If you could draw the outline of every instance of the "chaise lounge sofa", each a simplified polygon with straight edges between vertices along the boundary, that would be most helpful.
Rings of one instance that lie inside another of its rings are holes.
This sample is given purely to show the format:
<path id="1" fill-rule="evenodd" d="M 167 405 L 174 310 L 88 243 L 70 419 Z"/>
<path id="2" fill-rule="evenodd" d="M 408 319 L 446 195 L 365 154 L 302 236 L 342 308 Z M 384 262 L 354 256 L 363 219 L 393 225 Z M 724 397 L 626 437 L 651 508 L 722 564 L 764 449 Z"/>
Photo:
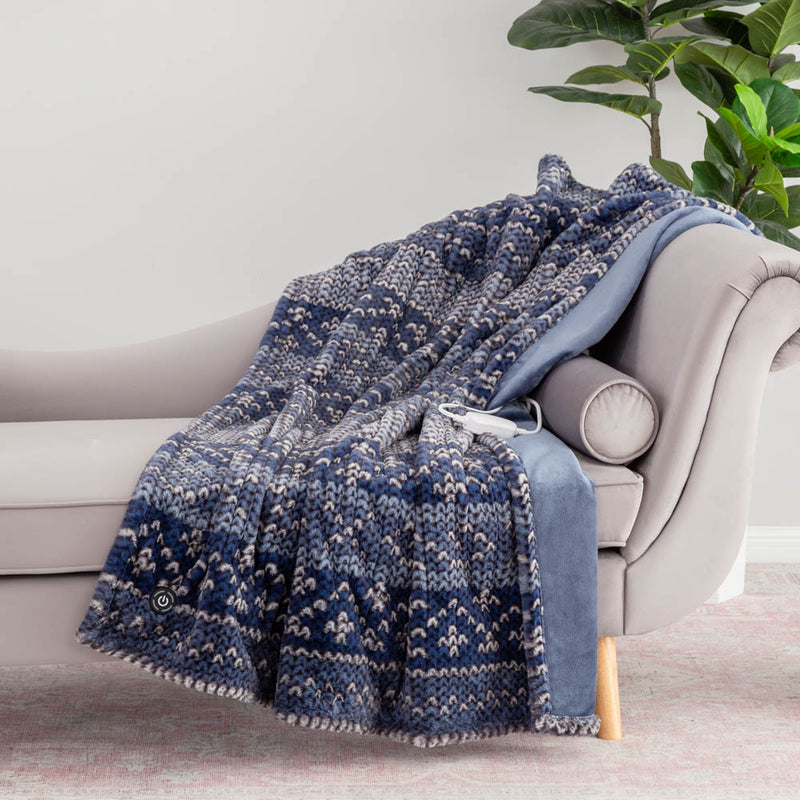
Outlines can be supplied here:
<path id="1" fill-rule="evenodd" d="M 602 738 L 621 738 L 614 637 L 649 632 L 676 621 L 709 598 L 732 567 L 744 536 L 760 407 L 768 371 L 785 368 L 800 359 L 800 253 L 726 225 L 703 224 L 682 233 L 655 259 L 626 312 L 589 355 L 639 381 L 652 394 L 661 420 L 657 435 L 645 453 L 628 464 L 608 464 L 577 451 L 582 468 L 594 484 L 598 517 L 598 705 Z M 271 304 L 176 335 L 121 347 L 75 352 L 0 351 L 0 636 L 0 665 L 85 662 L 106 658 L 75 642 L 75 635 L 141 469 L 164 440 L 226 394 L 249 365 L 273 310 Z M 560 381 L 558 391 L 570 393 L 570 381 Z"/>

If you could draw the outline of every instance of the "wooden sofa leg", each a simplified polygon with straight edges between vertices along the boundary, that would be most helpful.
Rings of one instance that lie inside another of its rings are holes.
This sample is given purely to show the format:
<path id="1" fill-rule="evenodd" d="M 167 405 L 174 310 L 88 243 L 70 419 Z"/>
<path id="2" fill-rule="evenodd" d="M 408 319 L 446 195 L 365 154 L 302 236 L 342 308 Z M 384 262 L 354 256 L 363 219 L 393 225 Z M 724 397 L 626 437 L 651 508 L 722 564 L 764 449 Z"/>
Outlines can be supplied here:
<path id="1" fill-rule="evenodd" d="M 615 642 L 614 637 L 599 637 L 598 642 L 598 663 L 596 705 L 595 713 L 600 717 L 601 725 L 598 735 L 599 739 L 618 740 L 622 738 L 621 718 Z"/>

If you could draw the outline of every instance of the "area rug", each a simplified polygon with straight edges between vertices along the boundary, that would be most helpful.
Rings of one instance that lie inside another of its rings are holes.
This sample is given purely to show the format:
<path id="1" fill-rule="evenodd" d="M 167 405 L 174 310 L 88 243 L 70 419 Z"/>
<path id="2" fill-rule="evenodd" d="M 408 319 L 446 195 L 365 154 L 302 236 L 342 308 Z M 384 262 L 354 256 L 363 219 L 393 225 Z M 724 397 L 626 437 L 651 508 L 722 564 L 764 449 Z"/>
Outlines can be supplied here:
<path id="1" fill-rule="evenodd" d="M 632 796 L 670 800 L 719 800 L 736 797 L 758 800 L 796 799 L 800 774 L 800 564 L 747 566 L 746 594 L 720 605 L 704 605 L 678 622 L 654 633 L 617 639 L 624 739 L 616 743 L 589 737 L 531 737 L 522 733 L 435 750 L 416 750 L 388 740 L 299 729 L 275 720 L 267 709 L 192 693 L 118 661 L 76 666 L 0 667 L 0 796 L 5 800 L 62 800 L 108 798 L 119 800 L 203 800 L 268 798 L 338 800 L 401 800 L 577 798 L 599 800 Z"/>

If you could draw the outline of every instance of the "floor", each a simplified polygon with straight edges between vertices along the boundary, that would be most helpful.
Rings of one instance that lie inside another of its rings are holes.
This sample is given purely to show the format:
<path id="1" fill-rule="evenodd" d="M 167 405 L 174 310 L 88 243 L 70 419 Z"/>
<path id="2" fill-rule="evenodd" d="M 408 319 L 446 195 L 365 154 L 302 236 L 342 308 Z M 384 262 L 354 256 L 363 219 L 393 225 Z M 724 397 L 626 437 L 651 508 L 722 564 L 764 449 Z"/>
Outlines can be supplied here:
<path id="1" fill-rule="evenodd" d="M 781 800 L 800 797 L 800 565 L 748 565 L 745 595 L 720 605 L 706 605 L 662 631 L 617 640 L 624 737 L 619 743 L 594 738 L 523 734 L 423 751 L 375 737 L 316 732 L 292 727 L 273 718 L 270 710 L 200 694 L 159 679 L 123 662 L 28 668 L 0 668 L 0 796 L 3 800 L 86 799 L 211 800 L 270 798 L 418 800 L 501 798 L 508 800 L 543 798 L 710 800 L 734 798 Z"/>

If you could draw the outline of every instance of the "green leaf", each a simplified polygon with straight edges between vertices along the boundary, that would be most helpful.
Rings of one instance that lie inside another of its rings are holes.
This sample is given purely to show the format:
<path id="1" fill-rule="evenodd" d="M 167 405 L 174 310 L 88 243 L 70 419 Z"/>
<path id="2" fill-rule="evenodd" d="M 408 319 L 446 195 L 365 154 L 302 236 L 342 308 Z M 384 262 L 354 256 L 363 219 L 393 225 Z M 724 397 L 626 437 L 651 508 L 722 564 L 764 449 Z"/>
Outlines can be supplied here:
<path id="1" fill-rule="evenodd" d="M 624 50 L 628 53 L 627 66 L 631 71 L 641 75 L 651 75 L 658 76 L 676 54 L 689 44 L 699 41 L 699 37 L 663 37 L 657 40 L 627 43 Z"/>
<path id="2" fill-rule="evenodd" d="M 662 104 L 658 101 L 642 95 L 614 94 L 562 86 L 541 86 L 528 88 L 530 92 L 544 94 L 559 100 L 569 102 L 588 102 L 608 107 L 631 115 L 640 118 L 645 115 L 660 112 Z"/>
<path id="3" fill-rule="evenodd" d="M 800 154 L 800 139 L 789 140 L 776 137 L 766 137 L 767 142 L 775 148 L 790 153 Z"/>
<path id="4" fill-rule="evenodd" d="M 725 106 L 730 107 L 737 98 L 735 87 L 739 83 L 731 75 L 717 67 L 706 67 L 719 83 L 723 91 L 726 101 Z"/>
<path id="5" fill-rule="evenodd" d="M 739 184 L 739 188 L 743 188 L 748 181 L 747 175 L 749 175 L 750 169 L 745 171 L 738 169 L 734 169 L 734 175 L 735 181 Z"/>
<path id="6" fill-rule="evenodd" d="M 800 167 L 800 154 L 791 153 L 783 150 L 774 150 L 771 155 L 772 160 L 781 170 L 782 174 L 786 177 L 800 177 L 800 174 L 792 175 L 792 168 Z"/>
<path id="7" fill-rule="evenodd" d="M 773 155 L 773 161 L 779 168 L 784 178 L 800 178 L 800 163 L 796 166 L 785 166 L 778 162 L 777 158 Z M 800 159 L 798 159 L 799 163 Z"/>
<path id="8" fill-rule="evenodd" d="M 762 192 L 750 191 L 744 199 L 742 210 L 747 216 L 775 222 L 786 228 L 793 228 L 800 225 L 800 186 L 795 185 L 786 188 L 789 205 L 788 215 L 784 213 L 779 204 L 773 197 Z"/>
<path id="9" fill-rule="evenodd" d="M 705 10 L 726 6 L 747 5 L 752 4 L 752 0 L 732 0 L 728 3 L 724 0 L 702 0 L 698 2 L 694 0 L 673 0 L 660 5 L 654 11 L 650 18 L 651 22 L 665 26 L 671 25 L 696 16 Z"/>
<path id="10" fill-rule="evenodd" d="M 741 144 L 749 163 L 760 166 L 764 159 L 769 154 L 769 149 L 731 109 L 720 107 L 717 112 L 730 124 Z"/>
<path id="11" fill-rule="evenodd" d="M 699 112 L 705 121 L 708 141 L 725 159 L 729 163 L 734 166 L 741 167 L 747 166 L 747 160 L 741 144 L 734 130 L 728 121 L 721 117 L 715 121 Z"/>
<path id="12" fill-rule="evenodd" d="M 800 62 L 792 61 L 780 67 L 772 73 L 772 78 L 785 83 L 800 79 Z"/>
<path id="13" fill-rule="evenodd" d="M 800 41 L 800 0 L 771 0 L 743 18 L 742 23 L 748 28 L 751 47 L 756 52 L 765 56 L 772 56 L 780 52 L 790 45 Z"/>
<path id="14" fill-rule="evenodd" d="M 705 42 L 699 42 L 683 48 L 677 57 L 677 61 L 683 63 L 690 61 L 696 64 L 714 66 L 721 69 L 741 83 L 748 84 L 758 78 L 769 78 L 768 60 L 750 52 L 740 45 L 722 45 Z"/>
<path id="15" fill-rule="evenodd" d="M 767 119 L 767 131 L 773 131 L 783 129 L 797 121 L 800 111 L 800 100 L 791 89 L 780 82 L 772 79 L 758 79 L 750 84 L 750 88 L 757 94 L 766 111 Z"/>
<path id="16" fill-rule="evenodd" d="M 628 11 L 601 0 L 542 0 L 538 5 L 525 12 L 514 21 L 507 35 L 508 41 L 513 45 L 532 50 L 562 47 L 576 43 L 604 39 L 623 43 L 646 38 L 643 23 L 638 11 Z"/>
<path id="17" fill-rule="evenodd" d="M 737 179 L 736 174 L 737 170 L 722 157 L 717 150 L 706 141 L 704 148 L 704 160 L 713 164 L 718 170 L 726 182 L 732 187 Z M 730 192 L 733 193 L 733 187 Z M 732 203 L 732 200 L 727 201 Z"/>
<path id="18" fill-rule="evenodd" d="M 795 56 L 791 53 L 787 53 L 783 52 L 774 56 L 770 59 L 770 71 L 772 73 L 781 67 L 791 62 L 795 62 Z"/>
<path id="19" fill-rule="evenodd" d="M 747 86 L 739 84 L 735 88 L 737 95 L 737 100 L 732 107 L 733 112 L 748 125 L 752 131 L 759 137 L 768 136 L 767 119 L 767 111 L 760 97 L 755 90 Z"/>
<path id="20" fill-rule="evenodd" d="M 726 97 L 722 87 L 707 67 L 688 62 L 680 64 L 676 62 L 674 66 L 676 74 L 682 85 L 693 95 L 707 105 L 714 109 L 726 103 Z"/>
<path id="21" fill-rule="evenodd" d="M 648 0 L 615 0 L 625 6 L 629 8 L 640 8 L 645 5 Z"/>
<path id="22" fill-rule="evenodd" d="M 800 250 L 800 239 L 778 223 L 770 220 L 756 219 L 751 218 L 764 234 L 766 238 L 790 247 L 796 250 Z"/>
<path id="23" fill-rule="evenodd" d="M 698 195 L 712 198 L 729 204 L 733 199 L 732 195 L 733 189 L 732 174 L 731 180 L 727 180 L 713 163 L 709 161 L 694 161 L 692 165 L 693 175 L 692 192 Z"/>
<path id="24" fill-rule="evenodd" d="M 625 66 L 599 65 L 585 68 L 574 73 L 566 79 L 566 83 L 581 85 L 594 84 L 606 84 L 615 83 L 624 80 L 629 80 L 644 86 L 644 82 L 633 72 Z"/>
<path id="25" fill-rule="evenodd" d="M 652 167 L 669 182 L 687 190 L 691 190 L 692 182 L 681 165 L 676 162 L 661 158 L 657 158 L 651 156 L 649 160 Z"/>
<path id="26" fill-rule="evenodd" d="M 800 134 L 800 122 L 796 122 L 786 127 L 781 129 L 775 133 L 775 136 L 780 138 L 787 139 L 791 139 L 796 135 Z"/>
<path id="27" fill-rule="evenodd" d="M 772 162 L 768 160 L 755 176 L 754 187 L 763 191 L 775 198 L 779 204 L 784 213 L 788 214 L 788 198 L 786 190 L 783 183 L 783 177 L 778 169 Z"/>
<path id="28" fill-rule="evenodd" d="M 706 13 L 704 17 L 684 20 L 681 26 L 693 33 L 705 36 L 721 37 L 728 40 L 733 44 L 741 45 L 748 49 L 749 45 L 749 36 L 747 28 L 740 22 L 744 15 L 734 12 L 712 10 Z"/>
<path id="29" fill-rule="evenodd" d="M 743 169 L 748 163 L 741 144 L 730 124 L 723 118 L 713 121 L 701 113 L 705 120 L 707 133 L 707 139 L 704 154 L 706 160 L 715 160 L 709 156 L 708 150 L 712 149 L 717 152 L 722 160 L 733 167 Z"/>

